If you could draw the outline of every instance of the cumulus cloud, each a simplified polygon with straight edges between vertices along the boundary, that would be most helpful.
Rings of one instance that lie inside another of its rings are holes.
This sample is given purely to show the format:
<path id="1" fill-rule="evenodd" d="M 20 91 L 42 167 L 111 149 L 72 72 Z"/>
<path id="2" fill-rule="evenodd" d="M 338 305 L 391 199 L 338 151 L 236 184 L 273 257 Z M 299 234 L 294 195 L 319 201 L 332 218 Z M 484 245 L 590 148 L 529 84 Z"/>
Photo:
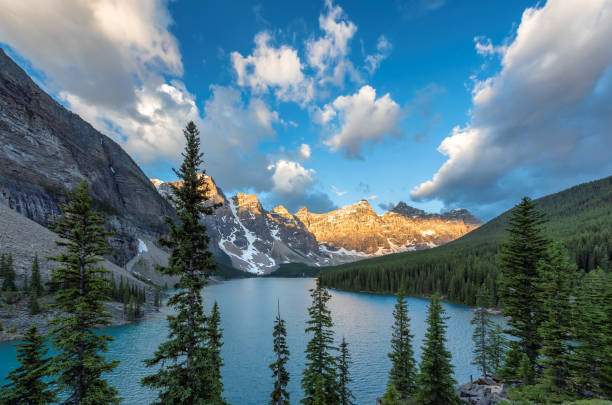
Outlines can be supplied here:
<path id="1" fill-rule="evenodd" d="M 47 84 L 55 91 L 63 91 L 77 96 L 86 103 L 119 110 L 132 107 L 138 100 L 142 87 L 135 86 L 135 82 L 149 81 L 153 75 L 154 82 L 162 74 L 178 76 L 182 74 L 182 62 L 176 39 L 169 33 L 168 28 L 172 21 L 163 1 L 140 0 L 125 2 L 102 0 L 93 2 L 52 0 L 37 3 L 0 0 L 0 6 L 4 11 L 0 16 L 0 41 L 5 42 L 15 49 L 37 69 L 42 70 L 49 80 Z"/>
<path id="2" fill-rule="evenodd" d="M 315 106 L 311 109 L 311 113 L 313 121 L 318 124 L 324 125 L 331 121 L 336 116 L 336 112 L 331 105 L 325 105 L 322 109 Z"/>
<path id="3" fill-rule="evenodd" d="M 272 178 L 273 182 L 273 186 L 272 191 L 276 192 L 277 194 L 284 195 L 295 193 L 302 194 L 315 183 L 315 171 L 312 169 L 305 169 L 302 165 L 297 162 L 284 160 L 281 160 L 269 165 L 267 169 L 273 172 Z"/>
<path id="4" fill-rule="evenodd" d="M 313 88 L 312 81 L 304 76 L 302 69 L 302 64 L 296 50 L 286 45 L 282 45 L 278 48 L 271 45 L 271 35 L 267 32 L 261 32 L 255 38 L 255 48 L 252 54 L 244 57 L 239 52 L 231 52 L 232 65 L 237 75 L 237 85 L 250 87 L 256 93 L 266 92 L 270 89 L 274 89 L 276 97 L 284 101 L 294 101 L 302 103 L 310 100 L 313 95 Z"/>
<path id="5" fill-rule="evenodd" d="M 369 74 L 373 74 L 378 68 L 384 59 L 388 57 L 392 49 L 392 45 L 385 36 L 381 35 L 378 40 L 377 45 L 377 53 L 371 55 L 367 55 L 365 59 L 365 68 Z"/>
<path id="6" fill-rule="evenodd" d="M 398 125 L 402 115 L 400 106 L 392 99 L 388 93 L 381 97 L 377 98 L 375 89 L 367 85 L 361 88 L 357 93 L 347 96 L 340 96 L 333 101 L 332 105 L 339 117 L 341 127 L 339 131 L 328 138 L 324 142 L 333 151 L 344 151 L 347 158 L 360 158 L 361 149 L 368 142 L 378 143 L 388 136 L 397 137 L 401 135 Z"/>
<path id="7" fill-rule="evenodd" d="M 323 36 L 309 40 L 306 44 L 308 64 L 316 71 L 317 80 L 321 84 L 331 83 L 337 85 L 342 85 L 347 75 L 354 81 L 359 82 L 361 81 L 360 75 L 348 57 L 350 51 L 349 42 L 353 37 L 357 30 L 357 26 L 351 21 L 347 19 L 342 8 L 334 5 L 331 0 L 325 0 L 325 14 L 321 14 L 319 18 L 319 26 L 323 32 Z"/>
<path id="8" fill-rule="evenodd" d="M 567 186 L 590 177 L 609 175 L 612 165 L 609 154 L 612 149 L 612 110 L 612 47 L 608 44 L 612 34 L 612 3 L 607 0 L 580 1 L 576 0 L 549 0 L 543 7 L 526 9 L 514 38 L 506 47 L 497 50 L 501 55 L 501 70 L 493 76 L 478 81 L 474 87 L 470 123 L 464 127 L 456 127 L 437 149 L 449 158 L 431 179 L 411 191 L 412 198 L 418 200 L 437 198 L 452 204 L 511 202 L 537 189 L 540 194 L 551 191 L 547 179 L 554 177 Z M 496 47 L 481 47 L 478 52 L 490 53 Z"/>
<path id="9" fill-rule="evenodd" d="M 300 158 L 303 160 L 307 160 L 310 158 L 311 154 L 311 149 L 309 145 L 307 144 L 301 144 L 298 150 Z"/>

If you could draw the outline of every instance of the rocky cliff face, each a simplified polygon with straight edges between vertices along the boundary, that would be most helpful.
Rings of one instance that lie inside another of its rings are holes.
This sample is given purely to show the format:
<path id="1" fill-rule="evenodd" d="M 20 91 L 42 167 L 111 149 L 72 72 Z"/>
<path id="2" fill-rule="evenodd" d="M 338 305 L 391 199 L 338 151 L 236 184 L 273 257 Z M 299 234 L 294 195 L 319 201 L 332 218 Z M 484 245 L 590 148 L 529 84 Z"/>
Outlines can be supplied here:
<path id="1" fill-rule="evenodd" d="M 272 272 L 282 263 L 297 262 L 317 266 L 339 264 L 378 255 L 434 247 L 451 241 L 478 227 L 482 222 L 465 210 L 457 210 L 442 214 L 429 214 L 400 202 L 393 210 L 379 216 L 365 200 L 324 214 L 311 213 L 303 206 L 294 216 L 281 205 L 270 211 L 264 209 L 256 195 L 240 193 L 228 199 L 211 178 L 206 176 L 206 186 L 210 200 L 223 205 L 212 215 L 204 218 L 211 241 L 211 248 L 218 254 L 227 254 L 234 267 L 257 274 L 266 274 Z M 154 179 L 152 181 L 163 196 L 170 194 L 170 184 L 178 185 L 178 183 L 164 183 Z"/>
<path id="2" fill-rule="evenodd" d="M 95 208 L 105 213 L 117 235 L 110 241 L 114 251 L 114 261 L 122 266 L 137 253 L 137 237 L 146 237 L 153 240 L 166 228 L 161 217 L 174 214 L 171 205 L 157 193 L 154 187 L 141 170 L 120 146 L 74 114 L 64 108 L 43 91 L 0 48 L 0 155 L 0 203 L 47 227 L 61 212 L 61 203 L 65 201 L 67 192 L 83 180 L 88 180 Z"/>

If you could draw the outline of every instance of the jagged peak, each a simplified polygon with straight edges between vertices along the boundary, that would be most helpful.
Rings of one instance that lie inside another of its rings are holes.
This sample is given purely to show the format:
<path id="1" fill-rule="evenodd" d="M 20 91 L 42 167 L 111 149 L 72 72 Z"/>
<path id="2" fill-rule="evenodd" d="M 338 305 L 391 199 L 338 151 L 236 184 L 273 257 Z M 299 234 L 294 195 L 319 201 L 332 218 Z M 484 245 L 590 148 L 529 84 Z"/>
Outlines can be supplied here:
<path id="1" fill-rule="evenodd" d="M 280 205 L 279 205 L 272 210 L 273 213 L 284 216 L 286 215 L 290 215 L 290 214 L 286 208 L 284 206 Z"/>
<path id="2" fill-rule="evenodd" d="M 153 185 L 157 188 L 158 187 L 162 184 L 164 183 L 164 181 L 156 178 L 152 178 L 150 179 L 149 179 Z"/>
<path id="3" fill-rule="evenodd" d="M 308 215 L 309 213 L 308 208 L 306 206 L 302 206 L 296 213 L 295 215 L 297 216 L 304 215 Z"/>
<path id="4" fill-rule="evenodd" d="M 428 214 L 423 210 L 419 209 L 418 209 L 409 205 L 402 201 L 401 201 L 390 211 L 392 212 L 406 216 L 424 216 Z"/>

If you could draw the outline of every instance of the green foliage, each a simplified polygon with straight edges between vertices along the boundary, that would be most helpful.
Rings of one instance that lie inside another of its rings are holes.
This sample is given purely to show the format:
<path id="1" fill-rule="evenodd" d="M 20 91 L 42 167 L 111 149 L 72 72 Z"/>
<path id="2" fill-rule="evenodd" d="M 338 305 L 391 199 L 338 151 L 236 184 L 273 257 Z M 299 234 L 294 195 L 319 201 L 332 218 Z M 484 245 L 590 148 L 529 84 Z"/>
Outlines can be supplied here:
<path id="1" fill-rule="evenodd" d="M 24 336 L 23 343 L 16 344 L 17 350 L 17 359 L 21 365 L 15 370 L 10 372 L 6 378 L 11 382 L 4 386 L 0 396 L 0 402 L 15 405 L 40 405 L 52 403 L 57 400 L 55 391 L 51 387 L 53 382 L 46 382 L 44 379 L 49 376 L 49 366 L 50 360 L 46 357 L 48 350 L 45 346 L 44 337 L 37 334 L 37 328 L 34 324 L 26 332 Z"/>
<path id="2" fill-rule="evenodd" d="M 3 278 L 1 289 L 3 291 L 17 291 L 17 286 L 16 288 L 15 281 L 16 275 L 13 266 L 13 259 L 12 255 L 9 254 L 5 255 L 0 255 L 0 273 Z"/>
<path id="3" fill-rule="evenodd" d="M 507 348 L 507 341 L 504 335 L 502 326 L 498 323 L 494 323 L 490 329 L 487 338 L 488 338 L 487 349 L 487 356 L 489 363 L 489 368 L 492 374 L 497 376 L 503 365 L 505 356 L 505 352 Z"/>
<path id="4" fill-rule="evenodd" d="M 274 387 L 271 396 L 270 405 L 290 405 L 289 401 L 290 397 L 289 393 L 286 388 L 290 378 L 286 365 L 289 359 L 290 352 L 286 340 L 286 331 L 285 322 L 280 316 L 280 310 L 279 308 L 275 322 L 273 332 L 273 348 L 275 356 L 275 361 L 268 366 L 272 372 L 272 376 L 274 379 Z"/>
<path id="5" fill-rule="evenodd" d="M 36 252 L 34 259 L 32 267 L 32 272 L 30 284 L 30 290 L 34 290 L 36 294 L 39 298 L 44 294 L 44 290 L 41 281 L 39 261 L 37 253 Z"/>
<path id="6" fill-rule="evenodd" d="M 585 276 L 577 290 L 574 305 L 574 334 L 577 345 L 572 356 L 572 374 L 574 382 L 578 389 L 579 393 L 592 392 L 612 398 L 612 392 L 610 384 L 610 338 L 612 332 L 610 313 L 610 291 L 612 284 L 610 274 L 605 274 L 603 270 L 597 269 L 589 273 Z"/>
<path id="7" fill-rule="evenodd" d="M 473 344 L 474 344 L 472 364 L 479 367 L 482 375 L 487 376 L 491 369 L 491 360 L 489 357 L 489 353 L 493 350 L 489 345 L 492 343 L 490 337 L 490 332 L 493 326 L 493 322 L 490 318 L 490 314 L 487 312 L 485 307 L 488 294 L 485 286 L 483 285 L 478 294 L 477 299 L 478 308 L 474 309 L 474 314 L 471 323 L 474 327 L 472 338 Z"/>
<path id="8" fill-rule="evenodd" d="M 549 250 L 546 260 L 539 261 L 538 272 L 540 277 L 539 298 L 542 306 L 543 320 L 540 327 L 539 334 L 542 344 L 540 352 L 542 369 L 539 383 L 551 402 L 560 402 L 568 397 L 570 389 L 568 382 L 570 373 L 571 335 L 571 306 L 572 282 L 575 278 L 576 272 L 575 265 L 570 262 L 566 251 L 560 243 L 554 243 Z"/>
<path id="9" fill-rule="evenodd" d="M 224 404 L 226 400 L 222 399 L 223 390 L 223 386 L 221 374 L 221 368 L 223 364 L 220 351 L 222 346 L 222 334 L 223 330 L 220 326 L 221 319 L 217 301 L 215 301 L 213 305 L 212 311 L 207 323 L 206 332 L 207 330 L 207 340 L 208 368 L 208 384 L 210 388 L 208 395 L 208 401 L 215 404 Z"/>
<path id="10" fill-rule="evenodd" d="M 155 288 L 154 302 L 154 306 L 158 309 L 161 305 L 160 291 L 159 288 Z"/>
<path id="11" fill-rule="evenodd" d="M 446 335 L 445 312 L 442 308 L 438 294 L 434 294 L 429 305 L 427 319 L 427 330 L 425 336 L 420 366 L 420 371 L 417 377 L 417 389 L 415 398 L 417 403 L 424 405 L 436 405 L 445 404 L 450 405 L 459 404 L 459 400 L 454 392 L 455 381 L 453 377 L 453 368 L 451 364 L 451 355 L 446 346 Z"/>
<path id="12" fill-rule="evenodd" d="M 391 351 L 388 355 L 391 360 L 392 366 L 389 375 L 388 385 L 392 385 L 399 394 L 401 398 L 407 398 L 413 395 L 416 389 L 416 365 L 412 343 L 413 336 L 410 332 L 410 319 L 403 289 L 400 288 L 393 313 L 394 320 L 391 343 Z"/>
<path id="13" fill-rule="evenodd" d="M 505 229 L 512 213 L 508 211 L 459 239 L 437 248 L 389 255 L 323 269 L 325 286 L 354 291 L 367 291 L 385 293 L 396 293 L 401 285 L 409 295 L 427 296 L 439 290 L 447 300 L 475 306 L 476 293 L 483 283 L 491 294 L 493 302 L 487 305 L 491 307 L 498 305 L 499 299 L 497 282 L 499 265 L 498 254 L 507 236 Z M 608 271 L 612 270 L 612 176 L 600 180 L 579 185 L 559 193 L 540 198 L 534 201 L 538 209 L 546 214 L 547 223 L 543 225 L 543 232 L 548 238 L 561 241 L 568 250 L 571 261 L 576 263 L 580 269 L 590 271 L 598 267 Z M 296 269 L 296 277 L 307 272 L 303 269 Z"/>
<path id="14" fill-rule="evenodd" d="M 309 318 L 305 332 L 312 335 L 305 351 L 306 361 L 301 382 L 305 397 L 300 402 L 305 405 L 313 405 L 319 403 L 330 405 L 339 404 L 339 399 L 337 381 L 337 359 L 332 353 L 338 350 L 333 346 L 334 340 L 333 324 L 330 311 L 327 307 L 327 303 L 332 297 L 322 285 L 320 274 L 316 280 L 316 287 L 310 290 L 313 304 L 308 308 Z"/>
<path id="15" fill-rule="evenodd" d="M 209 277 L 216 269 L 214 258 L 208 248 L 209 238 L 206 234 L 206 228 L 200 221 L 201 216 L 212 214 L 214 206 L 208 203 L 207 185 L 200 171 L 203 155 L 200 151 L 199 132 L 193 122 L 189 122 L 183 132 L 186 140 L 186 145 L 181 166 L 175 172 L 182 181 L 180 187 L 173 187 L 171 199 L 175 207 L 178 221 L 176 223 L 170 218 L 165 218 L 170 228 L 168 238 L 160 239 L 160 244 L 170 250 L 168 266 L 159 268 L 163 274 L 180 277 L 174 288 L 178 291 L 168 299 L 167 305 L 175 310 L 176 314 L 168 316 L 169 335 L 168 340 L 160 344 L 152 358 L 145 360 L 146 367 L 159 367 L 155 373 L 143 378 L 142 384 L 147 387 L 158 390 L 158 404 L 221 404 L 226 403 L 219 393 L 220 381 L 211 381 L 211 374 L 217 373 L 213 368 L 209 346 L 209 333 L 212 328 L 207 328 L 207 320 L 204 312 L 201 292 Z"/>
<path id="16" fill-rule="evenodd" d="M 84 182 L 70 194 L 70 202 L 62 207 L 64 214 L 54 226 L 54 231 L 62 238 L 55 243 L 60 247 L 64 248 L 65 252 L 49 259 L 60 264 L 52 272 L 52 283 L 56 289 L 53 307 L 56 311 L 55 318 L 49 323 L 52 327 L 52 343 L 57 352 L 52 362 L 52 372 L 57 375 L 60 389 L 65 392 L 70 402 L 81 404 L 118 404 L 117 390 L 109 385 L 101 376 L 117 367 L 118 361 L 108 361 L 99 353 L 108 351 L 108 342 L 113 339 L 108 335 L 95 333 L 96 329 L 109 325 L 111 316 L 103 306 L 103 301 L 109 299 L 110 293 L 105 275 L 109 272 L 96 264 L 103 260 L 99 257 L 110 252 L 104 238 L 109 235 L 103 228 L 105 221 L 98 213 L 91 210 L 91 200 L 89 196 L 87 183 Z"/>
<path id="17" fill-rule="evenodd" d="M 354 405 L 354 397 L 348 385 L 353 381 L 350 375 L 350 366 L 352 363 L 351 356 L 348 348 L 348 344 L 343 336 L 340 346 L 340 354 L 338 358 L 338 383 L 339 405 Z"/>
<path id="18" fill-rule="evenodd" d="M 403 401 L 400 393 L 396 388 L 394 384 L 388 383 L 384 396 L 382 398 L 382 405 L 402 405 L 406 402 Z"/>
<path id="19" fill-rule="evenodd" d="M 29 295 L 28 304 L 28 308 L 30 315 L 35 315 L 41 312 L 41 310 L 38 299 L 38 295 L 36 291 L 37 290 L 33 288 L 30 293 Z"/>
<path id="20" fill-rule="evenodd" d="M 503 314 L 508 317 L 506 332 L 515 338 L 509 342 L 509 348 L 503 373 L 507 377 L 517 377 L 516 373 L 523 354 L 527 355 L 532 370 L 530 374 L 535 374 L 540 341 L 538 331 L 541 321 L 541 312 L 540 303 L 537 298 L 539 285 L 538 263 L 546 257 L 547 241 L 543 234 L 542 227 L 544 214 L 537 210 L 534 202 L 525 196 L 521 202 L 514 207 L 509 220 L 508 239 L 504 244 L 501 254 L 501 276 L 499 293 L 503 303 Z"/>

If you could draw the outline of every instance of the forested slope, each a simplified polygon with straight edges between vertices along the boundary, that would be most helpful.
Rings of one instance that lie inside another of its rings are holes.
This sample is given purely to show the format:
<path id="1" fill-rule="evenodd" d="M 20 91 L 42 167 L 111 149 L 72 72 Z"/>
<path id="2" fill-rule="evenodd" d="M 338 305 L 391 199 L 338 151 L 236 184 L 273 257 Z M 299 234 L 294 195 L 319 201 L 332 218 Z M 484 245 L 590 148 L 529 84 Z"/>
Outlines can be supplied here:
<path id="1" fill-rule="evenodd" d="M 505 229 L 509 214 L 508 210 L 479 228 L 456 240 L 443 246 L 427 250 L 396 254 L 323 269 L 325 286 L 341 289 L 390 293 L 396 291 L 400 283 L 405 286 L 409 294 L 424 295 L 439 291 L 449 300 L 473 305 L 477 289 L 484 282 L 492 293 L 491 304 L 497 304 L 497 282 L 498 252 L 506 237 Z M 612 176 L 600 180 L 582 184 L 563 191 L 535 200 L 538 208 L 546 214 L 545 232 L 549 238 L 562 241 L 579 268 L 589 271 L 599 266 L 609 272 L 612 261 Z M 304 273 L 306 269 L 292 269 Z"/>

